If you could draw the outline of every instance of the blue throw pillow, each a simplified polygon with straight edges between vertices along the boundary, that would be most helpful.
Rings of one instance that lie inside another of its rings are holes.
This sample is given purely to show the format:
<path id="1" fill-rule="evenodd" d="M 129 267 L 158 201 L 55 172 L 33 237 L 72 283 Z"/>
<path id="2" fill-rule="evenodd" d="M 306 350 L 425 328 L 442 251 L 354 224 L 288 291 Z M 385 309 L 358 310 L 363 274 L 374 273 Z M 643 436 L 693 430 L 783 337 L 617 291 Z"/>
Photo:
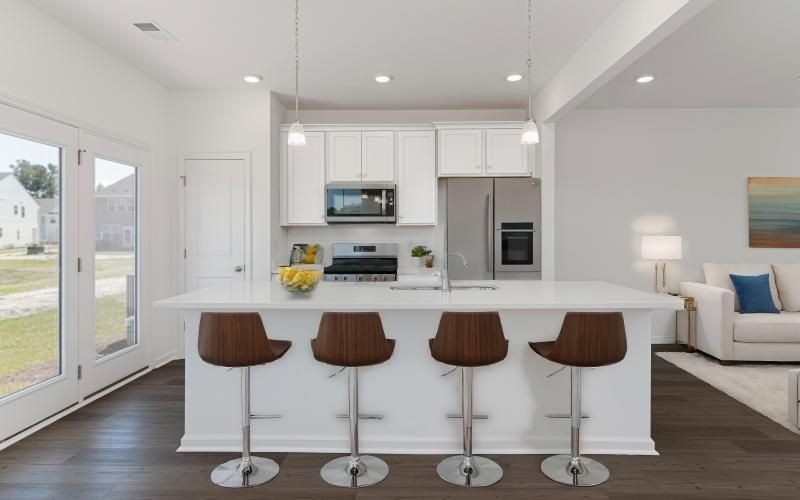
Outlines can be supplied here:
<path id="1" fill-rule="evenodd" d="M 775 306 L 770 289 L 769 275 L 765 274 L 753 276 L 748 276 L 729 274 L 730 278 L 736 291 L 740 304 L 740 313 L 744 314 L 759 313 L 766 313 L 779 314 L 780 310 Z"/>

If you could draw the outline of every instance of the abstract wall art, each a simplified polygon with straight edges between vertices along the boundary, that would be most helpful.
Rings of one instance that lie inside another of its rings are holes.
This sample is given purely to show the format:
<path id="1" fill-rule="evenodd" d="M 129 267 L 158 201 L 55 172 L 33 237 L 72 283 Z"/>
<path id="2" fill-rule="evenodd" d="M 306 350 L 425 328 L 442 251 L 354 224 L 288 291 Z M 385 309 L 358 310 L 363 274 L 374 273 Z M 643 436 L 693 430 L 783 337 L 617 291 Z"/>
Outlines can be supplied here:
<path id="1" fill-rule="evenodd" d="M 749 177 L 748 181 L 749 211 L 749 245 L 753 248 L 800 248 L 800 177 Z"/>

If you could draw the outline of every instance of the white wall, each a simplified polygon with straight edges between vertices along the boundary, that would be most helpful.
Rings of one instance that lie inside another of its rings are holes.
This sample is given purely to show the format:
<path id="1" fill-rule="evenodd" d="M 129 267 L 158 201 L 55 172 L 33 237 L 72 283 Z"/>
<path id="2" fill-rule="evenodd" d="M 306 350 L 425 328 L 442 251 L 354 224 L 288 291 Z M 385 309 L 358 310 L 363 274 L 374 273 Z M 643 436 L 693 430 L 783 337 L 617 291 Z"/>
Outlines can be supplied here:
<path id="1" fill-rule="evenodd" d="M 800 250 L 782 249 L 752 249 L 748 247 L 747 176 L 800 176 L 800 149 L 796 146 L 800 133 L 800 108 L 772 109 L 695 109 L 575 110 L 557 124 L 556 135 L 556 280 L 604 280 L 649 291 L 654 287 L 653 262 L 640 260 L 640 236 L 644 234 L 674 234 L 683 236 L 684 259 L 667 264 L 670 287 L 677 289 L 679 281 L 703 281 L 702 262 L 800 262 Z M 654 327 L 654 340 L 674 339 L 674 314 L 660 314 Z"/>
<path id="2" fill-rule="evenodd" d="M 175 230 L 173 201 L 175 197 L 174 164 L 166 160 L 166 112 L 167 92 L 158 84 L 22 0 L 0 0 L 0 98 L 31 107 L 50 117 L 55 117 L 72 124 L 147 147 L 150 151 L 150 164 L 143 176 L 144 187 L 141 201 L 152 213 L 166 216 L 148 218 L 142 227 L 151 241 L 160 243 L 144 249 L 142 295 L 144 326 L 150 330 L 152 360 L 169 356 L 176 346 L 175 328 L 176 316 L 173 312 L 153 309 L 149 304 L 154 300 L 175 293 L 176 261 L 173 254 L 160 251 L 162 243 L 174 241 Z"/>
<path id="3" fill-rule="evenodd" d="M 260 89 L 251 91 L 171 91 L 169 102 L 169 123 L 172 138 L 171 146 L 172 157 L 177 165 L 180 155 L 195 153 L 247 152 L 251 154 L 251 189 L 253 278 L 259 279 L 270 275 L 270 159 L 270 93 L 266 90 Z"/>

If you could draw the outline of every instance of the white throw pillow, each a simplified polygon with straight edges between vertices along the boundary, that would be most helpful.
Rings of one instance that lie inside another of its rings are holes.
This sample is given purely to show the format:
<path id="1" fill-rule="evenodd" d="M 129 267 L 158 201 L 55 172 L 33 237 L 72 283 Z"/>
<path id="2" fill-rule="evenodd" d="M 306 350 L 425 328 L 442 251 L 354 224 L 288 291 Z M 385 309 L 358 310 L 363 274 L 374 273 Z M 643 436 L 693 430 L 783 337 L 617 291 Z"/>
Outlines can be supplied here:
<path id="1" fill-rule="evenodd" d="M 730 264 L 704 263 L 703 268 L 707 285 L 728 289 L 734 293 L 734 308 L 736 312 L 740 311 L 740 304 L 734 287 L 730 279 L 730 274 L 749 276 L 768 274 L 772 298 L 775 305 L 778 309 L 783 309 L 782 305 L 778 292 L 772 266 L 769 264 Z"/>
<path id="2" fill-rule="evenodd" d="M 774 264 L 773 266 L 776 283 L 781 302 L 783 306 L 782 309 L 789 312 L 800 312 L 800 264 Z"/>

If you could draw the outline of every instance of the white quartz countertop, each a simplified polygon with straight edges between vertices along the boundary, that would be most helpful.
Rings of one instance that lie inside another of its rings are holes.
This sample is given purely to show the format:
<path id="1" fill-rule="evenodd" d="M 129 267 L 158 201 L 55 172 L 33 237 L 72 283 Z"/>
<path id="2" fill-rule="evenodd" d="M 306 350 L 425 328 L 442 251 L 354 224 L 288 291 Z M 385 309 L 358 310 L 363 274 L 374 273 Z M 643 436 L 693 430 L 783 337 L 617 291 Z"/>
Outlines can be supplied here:
<path id="1" fill-rule="evenodd" d="M 391 290 L 392 283 L 341 283 L 321 282 L 311 294 L 304 295 L 287 292 L 277 281 L 241 281 L 204 289 L 158 301 L 155 307 L 191 310 L 237 311 L 246 310 L 321 310 L 332 311 L 395 310 L 588 310 L 654 309 L 679 310 L 683 308 L 683 302 L 679 298 L 637 290 L 604 282 L 552 281 L 453 281 L 453 285 L 490 284 L 497 286 L 497 290 L 454 290 L 448 293 L 437 290 Z"/>

